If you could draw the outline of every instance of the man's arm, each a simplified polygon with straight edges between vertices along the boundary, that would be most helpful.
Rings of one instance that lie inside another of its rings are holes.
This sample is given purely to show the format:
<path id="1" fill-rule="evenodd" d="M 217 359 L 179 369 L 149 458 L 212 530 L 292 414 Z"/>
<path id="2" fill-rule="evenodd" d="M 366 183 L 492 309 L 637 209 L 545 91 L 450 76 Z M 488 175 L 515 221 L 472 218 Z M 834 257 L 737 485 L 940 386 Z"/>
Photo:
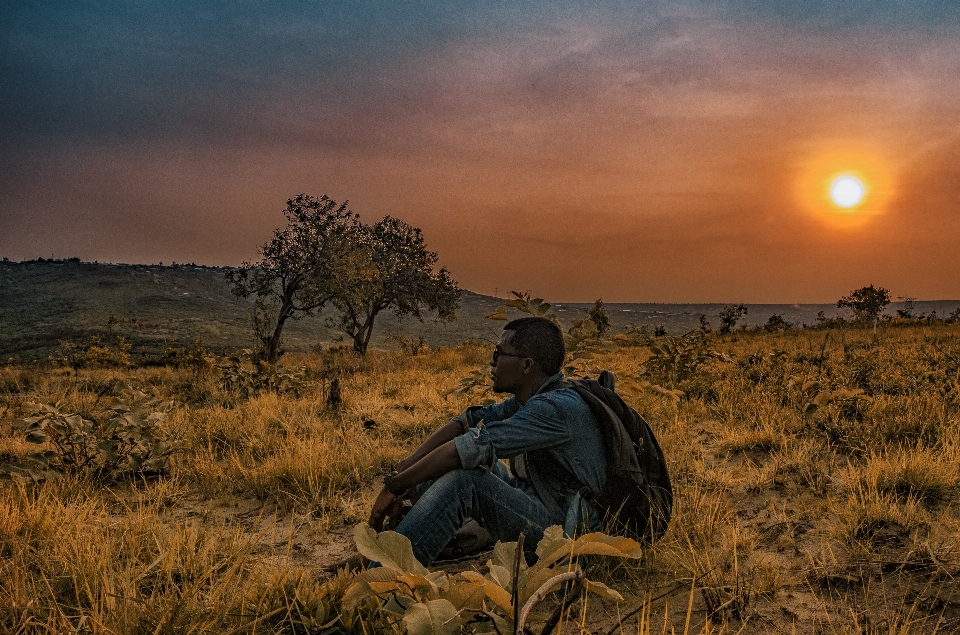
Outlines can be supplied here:
<path id="1" fill-rule="evenodd" d="M 457 436 L 469 430 L 469 425 L 458 417 L 453 419 L 445 425 L 437 430 L 429 437 L 409 456 L 401 461 L 396 468 L 398 472 L 402 472 L 412 466 L 425 457 L 431 452 L 442 445 L 451 441 Z"/>
<path id="2" fill-rule="evenodd" d="M 396 491 L 406 491 L 425 481 L 437 478 L 450 471 L 461 467 L 461 460 L 452 439 L 431 450 L 427 455 L 390 478 L 390 487 Z M 399 497 L 391 492 L 385 485 L 375 502 L 368 523 L 374 530 L 381 531 L 386 516 L 391 516 L 399 512 Z"/>

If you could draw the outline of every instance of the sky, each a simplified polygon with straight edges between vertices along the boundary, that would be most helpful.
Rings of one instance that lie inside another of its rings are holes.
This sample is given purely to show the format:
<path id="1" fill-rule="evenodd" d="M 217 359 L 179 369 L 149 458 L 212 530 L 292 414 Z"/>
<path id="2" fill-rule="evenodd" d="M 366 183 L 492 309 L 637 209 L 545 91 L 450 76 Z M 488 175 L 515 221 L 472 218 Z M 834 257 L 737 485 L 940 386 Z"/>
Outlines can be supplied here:
<path id="1" fill-rule="evenodd" d="M 463 289 L 502 296 L 515 289 L 554 301 L 828 303 L 868 283 L 887 288 L 893 297 L 960 300 L 960 4 L 951 0 L 755 0 L 592 2 L 489 0 L 485 2 L 189 1 L 6 1 L 0 4 L 0 256 L 15 260 L 79 257 L 84 261 L 232 265 L 257 259 L 257 250 L 282 223 L 285 201 L 300 192 L 345 201 L 368 224 L 390 214 L 422 229 L 427 244 Z M 833 178 L 856 177 L 866 192 L 857 206 L 841 208 L 828 195 Z"/>

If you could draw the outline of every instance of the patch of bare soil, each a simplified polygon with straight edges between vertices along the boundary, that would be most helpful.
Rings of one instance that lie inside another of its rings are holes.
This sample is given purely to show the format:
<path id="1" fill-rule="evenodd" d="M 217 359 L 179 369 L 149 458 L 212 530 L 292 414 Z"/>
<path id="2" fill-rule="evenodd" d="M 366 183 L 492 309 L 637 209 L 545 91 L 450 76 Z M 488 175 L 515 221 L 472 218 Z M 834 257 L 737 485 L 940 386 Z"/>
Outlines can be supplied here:
<path id="1" fill-rule="evenodd" d="M 734 576 L 735 583 L 722 583 L 732 576 L 713 576 L 710 571 L 695 580 L 668 574 L 669 547 L 628 575 L 613 574 L 609 584 L 625 597 L 619 604 L 589 596 L 586 602 L 573 602 L 557 633 L 771 633 L 797 634 L 854 633 L 869 635 L 920 633 L 960 633 L 960 574 L 930 550 L 911 547 L 919 540 L 896 527 L 881 528 L 870 537 L 882 556 L 865 562 L 843 553 L 816 527 L 825 525 L 817 519 L 827 511 L 826 498 L 795 487 L 784 480 L 758 492 L 747 488 L 733 492 L 737 521 L 755 536 L 750 557 L 753 567 Z M 254 498 L 228 497 L 212 501 L 188 494 L 167 510 L 165 519 L 174 527 L 193 522 L 213 527 L 234 528 L 254 545 L 253 554 L 264 564 L 282 567 L 293 565 L 308 571 L 319 580 L 331 575 L 323 569 L 358 553 L 353 542 L 353 523 L 327 526 L 309 515 L 280 510 L 275 503 Z M 434 567 L 452 574 L 466 570 L 485 571 L 489 550 L 460 558 L 435 562 Z M 552 595 L 537 608 L 542 615 L 552 613 L 558 602 Z M 736 462 L 727 462 L 723 469 L 736 469 Z"/>

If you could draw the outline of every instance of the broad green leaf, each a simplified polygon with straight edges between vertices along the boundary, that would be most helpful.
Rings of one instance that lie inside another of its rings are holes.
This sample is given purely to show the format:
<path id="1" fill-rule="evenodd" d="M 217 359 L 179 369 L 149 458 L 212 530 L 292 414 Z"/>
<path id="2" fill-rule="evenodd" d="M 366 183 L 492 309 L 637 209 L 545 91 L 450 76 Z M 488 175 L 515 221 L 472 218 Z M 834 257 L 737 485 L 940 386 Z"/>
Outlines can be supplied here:
<path id="1" fill-rule="evenodd" d="M 643 552 L 643 546 L 635 540 L 626 537 L 618 536 L 613 536 L 599 532 L 595 532 L 580 537 L 576 542 L 580 544 L 599 543 L 607 545 L 619 551 L 623 557 L 638 558 L 642 556 Z"/>
<path id="2" fill-rule="evenodd" d="M 396 573 L 384 567 L 379 567 L 372 569 L 368 569 L 355 577 L 352 584 L 347 588 L 342 600 L 342 604 L 345 612 L 350 612 L 361 602 L 366 599 L 378 595 L 371 587 L 372 583 L 395 581 L 396 577 Z"/>
<path id="3" fill-rule="evenodd" d="M 364 522 L 355 526 L 354 537 L 359 552 L 372 561 L 378 562 L 382 566 L 392 570 L 396 573 L 407 572 L 425 575 L 429 571 L 417 561 L 413 554 L 409 539 L 393 531 L 386 531 L 378 534 Z"/>
<path id="4" fill-rule="evenodd" d="M 544 583 L 558 574 L 556 570 L 549 568 L 543 568 L 529 573 L 524 584 L 519 591 L 519 602 L 520 606 L 524 605 L 533 593 L 537 591 Z"/>
<path id="5" fill-rule="evenodd" d="M 485 595 L 483 583 L 466 579 L 456 579 L 451 581 L 447 589 L 443 592 L 442 597 L 451 602 L 458 610 L 463 609 L 480 609 L 482 605 Z"/>
<path id="6" fill-rule="evenodd" d="M 502 566 L 494 564 L 490 561 L 487 562 L 489 570 L 488 577 L 494 582 L 504 589 L 509 590 L 512 588 L 512 571 Z"/>
<path id="7" fill-rule="evenodd" d="M 81 416 L 77 415 L 73 415 L 66 417 L 64 417 L 64 421 L 69 425 L 75 428 L 79 428 L 83 426 L 84 421 Z"/>
<path id="8" fill-rule="evenodd" d="M 559 525 L 554 525 L 544 529 L 543 536 L 537 546 L 536 553 L 538 558 L 542 558 L 546 555 L 555 551 L 563 545 L 569 545 L 570 539 L 565 537 L 563 533 L 563 528 Z"/>
<path id="9" fill-rule="evenodd" d="M 403 620 L 406 626 L 408 635 L 455 635 L 460 633 L 462 621 L 457 613 L 457 609 L 448 601 L 444 599 L 438 599 L 412 605 L 403 616 Z"/>
<path id="10" fill-rule="evenodd" d="M 532 569 L 538 570 L 551 566 L 560 561 L 571 557 L 575 558 L 582 555 L 601 555 L 626 558 L 639 558 L 642 554 L 642 547 L 635 541 L 625 538 L 614 537 L 603 534 L 588 534 L 567 545 L 563 545 L 552 553 L 539 559 L 537 563 Z"/>
<path id="11" fill-rule="evenodd" d="M 489 567 L 491 562 L 496 565 L 512 571 L 515 565 L 517 542 L 502 542 L 498 541 L 493 549 L 492 559 L 487 563 Z M 520 566 L 522 572 L 526 567 L 526 563 L 525 559 L 521 559 Z"/>
<path id="12" fill-rule="evenodd" d="M 618 602 L 623 602 L 623 597 L 616 591 L 599 582 L 596 582 L 584 579 L 583 584 L 587 591 L 598 595 L 606 599 Z"/>
<path id="13" fill-rule="evenodd" d="M 515 633 L 514 624 L 512 618 L 512 614 L 508 614 L 508 617 L 504 617 L 494 613 L 492 616 L 493 621 L 497 628 L 497 633 L 504 634 Z"/>
<path id="14" fill-rule="evenodd" d="M 449 587 L 450 581 L 445 571 L 441 570 L 440 570 L 426 574 L 425 578 L 431 583 L 437 587 L 441 592 L 446 590 Z"/>
<path id="15" fill-rule="evenodd" d="M 510 628 L 503 630 L 497 630 L 493 623 L 488 621 L 484 621 L 482 622 L 474 622 L 468 625 L 469 630 L 467 631 L 473 635 L 489 635 L 503 633 L 509 633 L 514 632 Z"/>
<path id="16" fill-rule="evenodd" d="M 43 432 L 38 430 L 34 430 L 27 434 L 25 439 L 28 443 L 35 444 L 40 444 L 45 443 L 48 439 L 47 435 Z"/>
<path id="17" fill-rule="evenodd" d="M 370 590 L 377 595 L 384 595 L 398 591 L 403 594 L 409 594 L 411 591 L 410 587 L 400 582 L 396 579 L 380 582 L 374 582 L 372 581 L 368 583 Z"/>
<path id="18" fill-rule="evenodd" d="M 383 610 L 402 616 L 412 605 L 417 603 L 415 599 L 405 596 L 391 595 L 390 597 L 383 606 Z"/>
<path id="19" fill-rule="evenodd" d="M 512 599 L 509 592 L 495 583 L 476 572 L 467 571 L 460 574 L 466 579 L 483 585 L 485 595 L 489 599 L 498 607 L 508 614 L 512 614 Z"/>
<path id="20" fill-rule="evenodd" d="M 420 599 L 426 598 L 431 599 L 438 599 L 440 589 L 438 585 L 423 575 L 405 573 L 396 578 L 397 582 L 404 585 L 413 593 Z"/>

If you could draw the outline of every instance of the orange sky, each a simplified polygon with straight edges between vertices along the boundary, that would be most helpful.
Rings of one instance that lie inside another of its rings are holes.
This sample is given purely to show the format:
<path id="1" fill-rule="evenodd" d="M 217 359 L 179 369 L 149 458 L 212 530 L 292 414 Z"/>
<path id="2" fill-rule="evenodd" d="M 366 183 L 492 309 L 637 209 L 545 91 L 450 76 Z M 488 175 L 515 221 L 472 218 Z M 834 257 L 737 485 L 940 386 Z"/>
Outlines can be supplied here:
<path id="1" fill-rule="evenodd" d="M 463 288 L 483 293 L 526 290 L 555 301 L 662 302 L 830 302 L 867 283 L 884 286 L 896 297 L 960 299 L 960 21 L 932 6 L 902 16 L 892 1 L 859 20 L 824 9 L 812 16 L 751 11 L 756 3 L 722 3 L 722 9 L 664 2 L 647 9 L 538 9 L 505 18 L 482 13 L 370 20 L 362 15 L 333 17 L 357 29 L 355 38 L 324 47 L 327 21 L 305 22 L 300 14 L 274 16 L 275 25 L 250 17 L 232 43 L 183 53 L 184 43 L 203 36 L 158 21 L 155 45 L 130 22 L 128 33 L 115 25 L 98 46 L 77 43 L 73 63 L 132 54 L 137 61 L 68 76 L 69 61 L 41 46 L 50 33 L 19 14 L 5 52 L 14 95 L 3 113 L 0 255 L 15 259 L 80 256 L 83 260 L 236 264 L 251 258 L 281 220 L 284 201 L 299 191 L 344 200 L 368 222 L 390 213 L 422 229 L 429 245 Z M 838 212 L 823 195 L 830 176 L 847 172 L 860 174 L 869 189 L 863 204 L 851 212 Z M 277 28 L 300 44 L 288 50 L 246 52 L 266 32 L 276 42 Z M 185 59 L 161 56 L 164 43 Z"/>

